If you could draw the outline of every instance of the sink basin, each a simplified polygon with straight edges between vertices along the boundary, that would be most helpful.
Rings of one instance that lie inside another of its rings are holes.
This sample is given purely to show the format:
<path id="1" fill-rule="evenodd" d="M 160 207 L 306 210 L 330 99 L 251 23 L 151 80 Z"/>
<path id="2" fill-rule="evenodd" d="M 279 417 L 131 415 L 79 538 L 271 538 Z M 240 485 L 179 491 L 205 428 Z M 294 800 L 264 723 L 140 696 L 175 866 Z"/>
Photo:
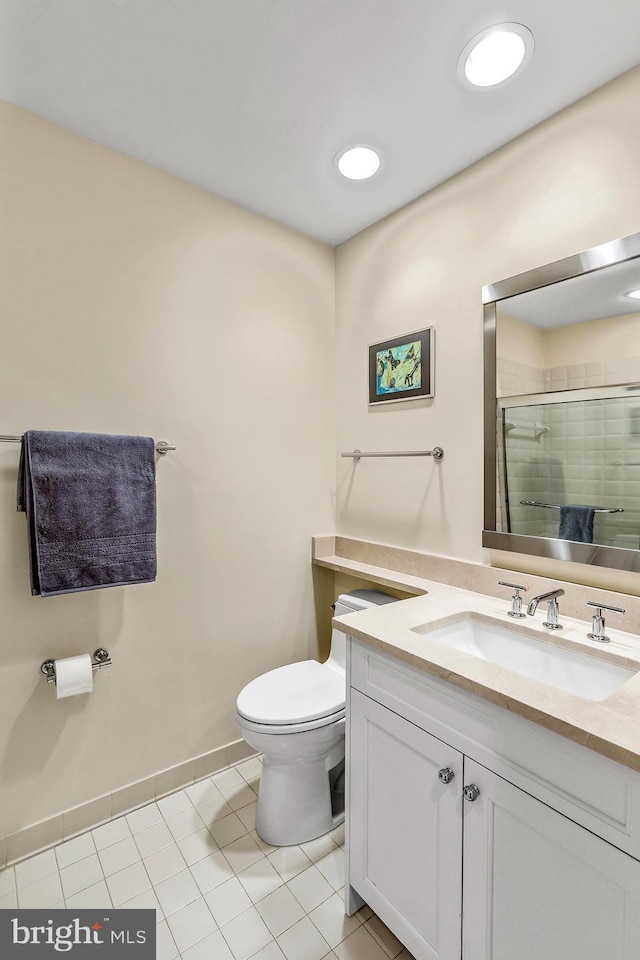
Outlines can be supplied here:
<path id="1" fill-rule="evenodd" d="M 637 670 L 552 644 L 501 626 L 497 626 L 470 616 L 432 630 L 426 625 L 410 628 L 415 632 L 426 635 L 432 640 L 496 665 L 544 683 L 550 686 L 593 701 L 603 701 L 635 674 Z"/>

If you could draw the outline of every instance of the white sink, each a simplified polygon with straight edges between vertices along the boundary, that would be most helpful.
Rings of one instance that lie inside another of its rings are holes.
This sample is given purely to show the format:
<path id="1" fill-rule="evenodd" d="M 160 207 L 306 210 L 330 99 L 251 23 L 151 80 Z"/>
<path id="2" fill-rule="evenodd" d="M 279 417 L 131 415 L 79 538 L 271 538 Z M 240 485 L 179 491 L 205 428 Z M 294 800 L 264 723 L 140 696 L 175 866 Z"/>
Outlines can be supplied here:
<path id="1" fill-rule="evenodd" d="M 445 626 L 431 630 L 427 624 L 411 628 L 414 632 L 427 635 L 429 639 L 559 689 L 593 701 L 600 701 L 607 698 L 636 673 L 634 669 L 594 657 L 528 636 L 508 628 L 491 624 L 472 616 L 468 616 Z"/>

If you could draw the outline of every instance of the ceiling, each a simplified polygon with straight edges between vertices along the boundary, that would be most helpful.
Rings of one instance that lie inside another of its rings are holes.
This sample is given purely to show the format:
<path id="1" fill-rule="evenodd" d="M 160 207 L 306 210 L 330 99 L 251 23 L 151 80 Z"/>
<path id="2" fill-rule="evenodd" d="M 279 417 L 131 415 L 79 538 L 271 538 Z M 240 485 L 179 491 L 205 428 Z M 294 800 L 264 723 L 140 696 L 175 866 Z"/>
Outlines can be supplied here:
<path id="1" fill-rule="evenodd" d="M 640 61 L 640 3 L 636 0 L 319 0 L 0 0 L 0 98 L 327 242 L 340 243 Z M 469 88 L 456 76 L 457 56 L 470 39 L 486 27 L 504 21 L 522 22 L 532 31 L 537 45 L 531 62 L 512 81 L 493 91 Z M 382 169 L 370 181 L 350 182 L 339 176 L 332 161 L 339 149 L 352 144 L 372 145 L 382 154 Z"/>
<path id="2" fill-rule="evenodd" d="M 640 310 L 640 301 L 626 297 L 627 292 L 640 289 L 640 258 L 635 258 L 569 279 L 558 282 L 500 301 L 498 310 L 544 330 L 593 320 L 617 317 L 627 314 L 638 314 Z"/>

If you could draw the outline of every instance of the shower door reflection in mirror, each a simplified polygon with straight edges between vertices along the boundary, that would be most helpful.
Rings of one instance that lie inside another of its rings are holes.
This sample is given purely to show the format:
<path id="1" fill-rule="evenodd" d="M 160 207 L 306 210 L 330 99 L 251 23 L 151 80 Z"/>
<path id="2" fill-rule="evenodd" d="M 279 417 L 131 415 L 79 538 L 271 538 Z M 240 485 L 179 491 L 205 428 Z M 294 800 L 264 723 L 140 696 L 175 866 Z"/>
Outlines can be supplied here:
<path id="1" fill-rule="evenodd" d="M 552 538 L 640 550 L 640 393 L 640 385 L 624 388 L 575 390 L 557 393 L 545 398 L 538 396 L 502 399 L 498 404 L 500 433 L 504 451 L 503 490 L 504 528 L 515 534 Z"/>

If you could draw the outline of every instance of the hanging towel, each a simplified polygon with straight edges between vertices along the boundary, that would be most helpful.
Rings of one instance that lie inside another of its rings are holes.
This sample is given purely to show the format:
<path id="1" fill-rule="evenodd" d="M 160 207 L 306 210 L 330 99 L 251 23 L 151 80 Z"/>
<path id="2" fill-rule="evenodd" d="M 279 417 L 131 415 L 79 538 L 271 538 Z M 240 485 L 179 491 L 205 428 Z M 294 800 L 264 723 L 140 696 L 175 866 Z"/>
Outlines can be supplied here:
<path id="1" fill-rule="evenodd" d="M 561 505 L 560 513 L 559 538 L 572 541 L 593 543 L 594 508 L 582 505 Z"/>
<path id="2" fill-rule="evenodd" d="M 27 515 L 32 595 L 49 596 L 111 586 L 153 581 L 156 576 L 156 525 L 155 446 L 153 438 L 65 432 L 28 431 L 23 437 L 18 480 L 17 507 Z"/>

